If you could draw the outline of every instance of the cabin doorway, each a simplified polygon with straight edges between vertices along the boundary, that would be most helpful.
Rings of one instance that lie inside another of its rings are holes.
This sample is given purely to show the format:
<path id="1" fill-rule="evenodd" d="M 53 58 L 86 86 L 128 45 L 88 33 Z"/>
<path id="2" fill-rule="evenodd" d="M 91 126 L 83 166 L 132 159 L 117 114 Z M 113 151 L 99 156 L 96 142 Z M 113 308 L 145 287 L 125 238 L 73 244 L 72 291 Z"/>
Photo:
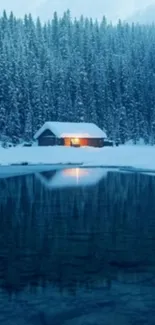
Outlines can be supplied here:
<path id="1" fill-rule="evenodd" d="M 69 141 L 71 142 L 71 146 L 74 147 L 80 147 L 81 146 L 80 139 L 78 138 L 73 138 Z"/>

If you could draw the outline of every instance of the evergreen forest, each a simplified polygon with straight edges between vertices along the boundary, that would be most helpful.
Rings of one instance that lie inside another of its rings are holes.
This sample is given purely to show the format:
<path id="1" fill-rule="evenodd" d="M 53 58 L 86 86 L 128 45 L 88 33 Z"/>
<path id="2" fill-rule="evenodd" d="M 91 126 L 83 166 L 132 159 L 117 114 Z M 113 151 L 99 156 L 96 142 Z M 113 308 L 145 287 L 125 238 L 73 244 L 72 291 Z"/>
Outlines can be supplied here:
<path id="1" fill-rule="evenodd" d="M 73 20 L 69 11 L 65 12 L 63 17 L 58 17 L 56 12 L 48 23 L 43 23 L 38 19 L 34 21 L 31 15 L 27 15 L 22 19 L 17 19 L 11 12 L 8 16 L 5 11 L 0 19 L 0 140 L 7 139 L 16 143 L 23 141 L 31 141 L 35 132 L 45 121 L 94 122 L 107 132 L 109 138 L 125 143 L 131 139 L 135 144 L 142 138 L 146 144 L 155 144 L 155 25 L 128 24 L 120 21 L 115 25 L 109 24 L 104 16 L 101 22 L 95 21 L 83 17 Z"/>

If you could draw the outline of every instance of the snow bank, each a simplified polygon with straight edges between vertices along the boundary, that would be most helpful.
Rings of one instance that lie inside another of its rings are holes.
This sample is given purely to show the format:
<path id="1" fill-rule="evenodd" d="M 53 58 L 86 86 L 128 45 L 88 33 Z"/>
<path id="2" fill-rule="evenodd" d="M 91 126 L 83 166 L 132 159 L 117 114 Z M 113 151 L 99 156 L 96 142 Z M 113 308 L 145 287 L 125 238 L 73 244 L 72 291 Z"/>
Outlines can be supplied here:
<path id="1" fill-rule="evenodd" d="M 35 165 L 42 164 L 73 164 L 78 165 L 80 164 L 86 166 L 123 167 L 138 168 L 148 170 L 155 170 L 155 147 L 147 146 L 124 146 L 116 147 L 94 148 L 86 147 L 88 148 L 84 148 L 62 147 L 59 146 L 55 147 L 18 147 L 6 149 L 0 148 L 0 165 L 25 164 L 31 164 Z"/>

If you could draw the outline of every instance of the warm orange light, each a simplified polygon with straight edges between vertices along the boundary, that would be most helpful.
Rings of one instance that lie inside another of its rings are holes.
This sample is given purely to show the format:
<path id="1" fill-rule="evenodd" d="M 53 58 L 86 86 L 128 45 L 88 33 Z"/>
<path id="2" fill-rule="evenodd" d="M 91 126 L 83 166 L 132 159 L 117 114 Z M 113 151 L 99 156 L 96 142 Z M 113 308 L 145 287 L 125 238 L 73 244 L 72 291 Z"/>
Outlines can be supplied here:
<path id="1" fill-rule="evenodd" d="M 76 178 L 78 174 L 78 177 L 82 177 L 88 175 L 89 173 L 86 169 L 74 168 L 70 168 L 72 169 L 67 169 L 63 170 L 63 174 L 66 176 L 74 177 Z"/>
<path id="2" fill-rule="evenodd" d="M 78 138 L 75 138 L 71 139 L 72 144 L 75 145 L 79 145 L 80 143 L 80 139 Z"/>

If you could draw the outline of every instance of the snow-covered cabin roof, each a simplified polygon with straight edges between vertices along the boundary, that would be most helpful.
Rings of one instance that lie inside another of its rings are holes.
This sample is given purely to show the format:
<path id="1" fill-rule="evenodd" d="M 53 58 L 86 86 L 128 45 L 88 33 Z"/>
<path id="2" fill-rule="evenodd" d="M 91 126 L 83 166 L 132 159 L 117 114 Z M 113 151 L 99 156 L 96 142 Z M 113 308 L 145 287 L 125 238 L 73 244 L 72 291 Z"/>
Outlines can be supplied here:
<path id="1" fill-rule="evenodd" d="M 57 137 L 60 138 L 70 137 L 75 138 L 105 138 L 107 137 L 105 132 L 100 129 L 96 124 L 92 123 L 86 123 L 80 122 L 82 123 L 64 122 L 46 122 L 36 133 L 34 136 L 34 139 L 37 139 L 44 131 L 49 130 Z"/>

